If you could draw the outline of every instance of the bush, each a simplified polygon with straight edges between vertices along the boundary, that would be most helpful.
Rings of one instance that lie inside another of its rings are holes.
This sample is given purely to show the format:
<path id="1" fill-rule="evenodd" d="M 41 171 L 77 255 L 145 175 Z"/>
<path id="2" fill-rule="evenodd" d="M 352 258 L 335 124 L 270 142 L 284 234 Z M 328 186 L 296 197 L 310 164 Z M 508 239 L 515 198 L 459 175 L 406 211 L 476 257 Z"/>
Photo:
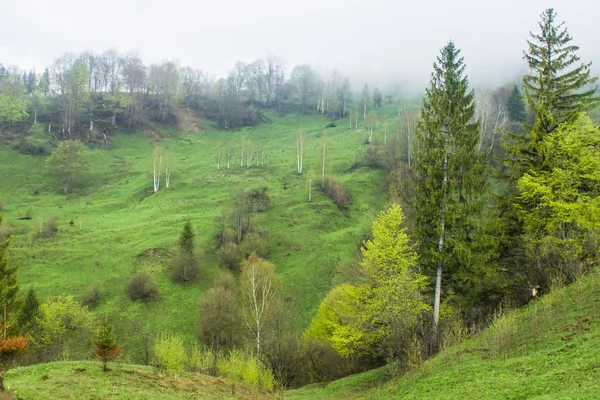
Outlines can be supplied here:
<path id="1" fill-rule="evenodd" d="M 336 177 L 331 176 L 326 179 L 325 186 L 326 184 L 325 191 L 326 195 L 331 198 L 331 199 L 341 211 L 346 212 L 348 209 L 350 202 L 350 197 L 346 189 L 344 184 Z"/>
<path id="2" fill-rule="evenodd" d="M 160 369 L 170 374 L 175 374 L 183 372 L 186 360 L 186 354 L 183 341 L 180 337 L 170 334 L 159 334 L 155 339 L 153 347 L 154 356 L 154 360 L 153 364 Z"/>
<path id="3" fill-rule="evenodd" d="M 255 388 L 261 387 L 270 391 L 272 391 L 275 385 L 275 381 L 270 370 L 263 365 L 255 356 L 247 356 L 235 348 L 230 352 L 229 356 L 219 359 L 218 363 L 219 375 L 228 378 L 233 384 L 242 383 Z"/>
<path id="4" fill-rule="evenodd" d="M 39 228 L 36 234 L 36 237 L 44 238 L 53 237 L 59 231 L 57 219 L 53 215 L 45 221 L 40 221 Z"/>
<path id="5" fill-rule="evenodd" d="M 242 255 L 238 245 L 234 242 L 230 241 L 221 246 L 221 247 L 218 251 L 218 255 L 222 265 L 232 270 L 239 270 L 242 259 Z"/>
<path id="6" fill-rule="evenodd" d="M 130 278 L 128 282 L 126 291 L 129 298 L 133 301 L 148 301 L 156 299 L 158 296 L 158 286 L 154 279 L 147 273 L 143 271 L 139 271 Z"/>
<path id="7" fill-rule="evenodd" d="M 247 190 L 244 194 L 248 208 L 253 212 L 261 212 L 267 210 L 270 205 L 270 198 L 268 194 L 268 186 L 261 186 Z"/>
<path id="8" fill-rule="evenodd" d="M 188 367 L 191 371 L 198 372 L 204 374 L 212 375 L 216 374 L 215 365 L 216 359 L 216 355 L 209 349 L 205 346 L 196 344 L 193 345 L 188 361 Z"/>
<path id="9" fill-rule="evenodd" d="M 305 363 L 305 355 L 304 346 L 300 338 L 290 334 L 286 334 L 272 340 L 266 341 L 263 347 L 263 359 L 270 368 L 277 383 L 283 388 L 288 389 L 299 374 L 302 367 Z"/>
<path id="10" fill-rule="evenodd" d="M 173 280 L 183 283 L 188 282 L 196 282 L 200 275 L 200 268 L 198 260 L 193 256 L 175 256 L 172 260 L 169 266 L 169 271 L 171 276 Z"/>
<path id="11" fill-rule="evenodd" d="M 255 232 L 251 232 L 246 234 L 239 248 L 243 256 L 247 257 L 252 254 L 254 254 L 262 258 L 266 258 L 268 254 L 268 245 L 266 241 L 259 233 Z"/>
<path id="12" fill-rule="evenodd" d="M 90 284 L 86 293 L 81 302 L 91 308 L 95 308 L 100 304 L 102 297 L 102 287 L 100 283 L 96 281 Z"/>

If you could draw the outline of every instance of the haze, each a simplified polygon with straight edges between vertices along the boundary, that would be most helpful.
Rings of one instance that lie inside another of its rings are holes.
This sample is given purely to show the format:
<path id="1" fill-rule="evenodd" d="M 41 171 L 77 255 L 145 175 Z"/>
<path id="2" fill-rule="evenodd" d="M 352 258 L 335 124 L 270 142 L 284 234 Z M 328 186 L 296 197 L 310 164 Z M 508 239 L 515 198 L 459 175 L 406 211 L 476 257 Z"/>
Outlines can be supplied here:
<path id="1" fill-rule="evenodd" d="M 238 60 L 248 62 L 271 53 L 287 59 L 288 73 L 295 64 L 309 63 L 324 71 L 337 68 L 357 85 L 367 82 L 382 86 L 399 83 L 404 87 L 421 90 L 428 81 L 432 63 L 440 48 L 451 38 L 462 49 L 471 81 L 477 86 L 491 85 L 520 77 L 525 70 L 522 58 L 528 32 L 537 30 L 538 17 L 546 7 L 555 7 L 560 19 L 565 21 L 584 62 L 593 61 L 592 74 L 600 74 L 600 53 L 595 42 L 600 35 L 600 28 L 596 22 L 600 9 L 600 2 L 590 0 L 548 1 L 531 0 L 486 2 L 473 0 L 403 2 L 379 0 L 363 1 L 351 0 L 286 2 L 271 0 L 238 1 L 228 0 L 210 2 L 183 0 L 160 1 L 156 0 L 108 0 L 98 3 L 69 0 L 44 1 L 0 0 L 0 11 L 3 21 L 0 27 L 0 61 L 6 65 L 17 64 L 20 68 L 42 70 L 65 51 L 78 52 L 88 49 L 98 53 L 113 47 L 122 52 L 138 52 L 147 64 L 165 59 L 179 59 L 182 66 L 188 65 L 216 76 L 224 76 Z"/>

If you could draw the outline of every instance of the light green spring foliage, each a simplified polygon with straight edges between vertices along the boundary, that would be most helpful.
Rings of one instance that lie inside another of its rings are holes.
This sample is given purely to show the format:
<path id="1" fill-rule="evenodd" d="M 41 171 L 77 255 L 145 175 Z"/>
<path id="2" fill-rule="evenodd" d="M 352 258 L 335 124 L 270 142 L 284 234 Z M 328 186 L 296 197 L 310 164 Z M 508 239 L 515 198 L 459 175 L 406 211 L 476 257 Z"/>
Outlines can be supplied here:
<path id="1" fill-rule="evenodd" d="M 570 274 L 580 274 L 577 262 L 593 255 L 586 253 L 585 247 L 600 231 L 600 131 L 587 116 L 581 115 L 573 124 L 564 124 L 546 137 L 540 147 L 544 161 L 543 168 L 525 174 L 518 180 L 518 187 L 521 193 L 518 200 L 519 212 L 525 233 L 524 240 L 531 257 L 544 260 L 545 268 L 557 268 L 567 279 L 576 278 Z"/>
<path id="2" fill-rule="evenodd" d="M 51 344 L 64 341 L 71 334 L 75 331 L 87 329 L 91 327 L 92 323 L 92 318 L 88 310 L 78 302 L 74 300 L 73 296 L 64 296 L 60 295 L 40 305 L 39 314 L 36 320 L 36 333 L 34 338 L 38 343 L 45 344 Z"/>
<path id="3" fill-rule="evenodd" d="M 205 374 L 210 374 L 213 366 L 214 360 L 214 356 L 210 349 L 202 345 L 194 344 L 190 352 L 188 363 L 189 367 L 192 371 L 199 372 Z"/>
<path id="4" fill-rule="evenodd" d="M 173 334 L 161 333 L 155 339 L 153 347 L 154 356 L 154 360 L 153 364 L 165 372 L 174 375 L 182 373 L 186 362 L 186 353 L 183 341 L 179 336 Z"/>
<path id="5" fill-rule="evenodd" d="M 59 143 L 47 160 L 47 165 L 50 173 L 58 178 L 61 182 L 64 194 L 67 194 L 69 185 L 73 179 L 85 171 L 89 166 L 89 157 L 84 144 L 76 140 L 64 140 Z"/>
<path id="6" fill-rule="evenodd" d="M 270 370 L 264 366 L 256 356 L 247 356 L 237 349 L 233 349 L 228 356 L 220 358 L 217 365 L 220 375 L 226 378 L 235 384 L 243 383 L 255 388 L 261 387 L 267 390 L 272 391 L 275 385 L 275 380 Z"/>
<path id="7" fill-rule="evenodd" d="M 366 277 L 364 283 L 359 285 L 342 284 L 334 288 L 323 301 L 316 316 L 306 333 L 307 337 L 328 341 L 341 357 L 348 358 L 368 353 L 373 346 L 383 344 L 393 334 L 392 326 L 410 329 L 417 323 L 418 316 L 429 307 L 418 298 L 418 291 L 426 285 L 425 277 L 414 272 L 417 256 L 402 225 L 403 217 L 402 210 L 398 204 L 394 204 L 386 211 L 379 214 L 379 218 L 373 225 L 373 238 L 365 242 L 362 265 Z"/>
<path id="8" fill-rule="evenodd" d="M 27 107 L 27 99 L 25 93 L 25 89 L 18 76 L 16 79 L 4 78 L 0 84 L 0 126 L 6 124 L 11 124 L 27 117 L 28 115 L 26 111 Z"/>

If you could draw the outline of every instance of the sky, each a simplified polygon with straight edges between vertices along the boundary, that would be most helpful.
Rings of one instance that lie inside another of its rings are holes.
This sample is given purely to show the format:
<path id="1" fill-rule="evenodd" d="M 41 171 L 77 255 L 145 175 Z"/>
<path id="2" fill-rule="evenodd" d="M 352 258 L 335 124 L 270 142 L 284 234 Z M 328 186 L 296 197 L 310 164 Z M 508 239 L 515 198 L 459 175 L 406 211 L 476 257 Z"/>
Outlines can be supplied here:
<path id="1" fill-rule="evenodd" d="M 600 76 L 600 24 L 596 22 L 600 11 L 600 0 L 557 0 L 553 2 L 537 0 L 410 0 L 211 0 L 109 0 L 93 1 L 71 0 L 0 0 L 0 63 L 41 71 L 63 53 L 90 50 L 99 53 L 112 47 L 123 53 L 137 52 L 147 64 L 177 58 L 183 66 L 192 66 L 217 77 L 226 75 L 238 60 L 248 63 L 267 55 L 275 55 L 286 59 L 289 72 L 294 65 L 308 63 L 327 74 L 335 68 L 350 77 L 355 87 L 364 82 L 381 86 L 399 84 L 406 88 L 418 88 L 426 85 L 439 49 L 452 39 L 462 51 L 471 83 L 475 86 L 490 86 L 518 79 L 526 70 L 522 55 L 529 31 L 538 31 L 539 16 L 546 7 L 555 7 L 560 21 L 565 21 L 582 60 L 593 62 L 592 74 Z"/>

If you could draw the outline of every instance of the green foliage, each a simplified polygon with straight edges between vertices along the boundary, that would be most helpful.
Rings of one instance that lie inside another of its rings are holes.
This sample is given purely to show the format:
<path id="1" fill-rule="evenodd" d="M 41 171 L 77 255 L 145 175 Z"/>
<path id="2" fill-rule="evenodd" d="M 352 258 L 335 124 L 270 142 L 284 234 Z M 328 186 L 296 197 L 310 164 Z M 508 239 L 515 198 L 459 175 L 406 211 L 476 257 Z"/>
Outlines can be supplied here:
<path id="1" fill-rule="evenodd" d="M 63 193 L 67 194 L 68 188 L 73 179 L 81 175 L 89 166 L 89 157 L 82 142 L 74 140 L 64 140 L 59 143 L 47 160 L 47 164 L 50 174 L 58 178 L 62 185 Z"/>
<path id="2" fill-rule="evenodd" d="M 153 300 L 158 297 L 158 285 L 154 279 L 146 271 L 140 271 L 136 273 L 129 279 L 126 290 L 128 297 L 133 301 L 140 301 L 145 302 Z"/>
<path id="3" fill-rule="evenodd" d="M 547 284 L 557 275 L 572 282 L 596 262 L 600 219 L 600 131 L 588 117 L 582 115 L 571 124 L 563 124 L 546 136 L 539 148 L 544 156 L 544 162 L 542 170 L 526 172 L 518 182 L 520 195 L 516 200 L 524 232 L 524 240 L 531 267 L 530 277 L 532 281 Z"/>
<path id="4" fill-rule="evenodd" d="M 114 333 L 114 328 L 106 317 L 100 326 L 94 343 L 94 350 L 95 356 L 103 362 L 103 371 L 107 372 L 108 370 L 107 362 L 116 360 L 121 355 L 121 347 L 117 344 Z"/>
<path id="5" fill-rule="evenodd" d="M 198 259 L 198 255 L 196 251 L 196 236 L 190 219 L 188 218 L 183 227 L 178 242 L 178 253 L 171 262 L 170 268 L 173 279 L 180 282 L 191 282 L 198 279 L 200 272 L 200 268 Z"/>
<path id="6" fill-rule="evenodd" d="M 419 142 L 416 167 L 416 194 L 415 198 L 416 218 L 416 236 L 422 271 L 436 282 L 434 298 L 434 337 L 436 332 L 441 293 L 452 293 L 441 287 L 460 289 L 460 284 L 452 281 L 456 274 L 471 271 L 470 278 L 475 280 L 487 262 L 487 252 L 483 251 L 481 229 L 482 211 L 485 204 L 486 172 L 483 156 L 476 151 L 479 140 L 479 122 L 474 120 L 475 114 L 474 91 L 470 90 L 468 80 L 464 73 L 465 65 L 458 48 L 451 41 L 441 51 L 434 66 L 434 70 L 422 104 L 421 116 L 417 127 L 416 138 Z"/>
<path id="7" fill-rule="evenodd" d="M 379 214 L 379 219 L 372 225 L 373 238 L 365 242 L 365 246 L 362 250 L 363 258 L 361 264 L 364 284 L 341 284 L 334 288 L 323 301 L 307 332 L 306 336 L 330 342 L 333 348 L 344 358 L 350 360 L 377 351 L 384 351 L 387 357 L 397 357 L 402 350 L 402 344 L 398 349 L 394 339 L 399 335 L 410 331 L 415 327 L 422 312 L 430 308 L 420 300 L 419 292 L 425 285 L 425 278 L 413 271 L 418 257 L 412 248 L 406 230 L 402 228 L 403 216 L 400 206 L 396 203 L 388 210 Z"/>
<path id="8" fill-rule="evenodd" d="M 99 306 L 103 296 L 101 283 L 98 281 L 94 281 L 89 286 L 85 295 L 82 300 L 83 304 L 84 304 L 91 308 L 95 308 Z"/>
<path id="9" fill-rule="evenodd" d="M 19 79 L 4 79 L 0 81 L 0 126 L 7 124 L 12 124 L 26 118 L 28 115 L 26 111 L 27 107 L 27 102 L 25 94 L 25 89 Z"/>
<path id="10" fill-rule="evenodd" d="M 153 363 L 156 367 L 169 374 L 176 375 L 181 373 L 184 369 L 186 361 L 186 353 L 183 341 L 179 336 L 173 334 L 163 333 L 156 336 L 153 346 L 153 355 L 154 353 Z"/>
<path id="11" fill-rule="evenodd" d="M 18 265 L 10 261 L 9 256 L 9 247 L 11 243 L 11 238 L 0 241 L 0 307 L 14 308 L 16 302 L 16 298 L 19 290 L 18 279 Z M 3 216 L 4 215 L 0 214 L 0 225 L 2 224 Z"/>
<path id="12" fill-rule="evenodd" d="M 27 294 L 17 317 L 17 322 L 20 329 L 25 332 L 31 331 L 35 326 L 36 319 L 38 318 L 40 311 L 40 302 L 36 292 L 32 285 L 27 292 Z"/>
<path id="13" fill-rule="evenodd" d="M 244 239 L 239 247 L 242 254 L 246 257 L 251 256 L 249 255 L 254 254 L 262 258 L 268 257 L 268 250 L 269 252 L 267 241 L 257 232 L 250 232 L 244 236 Z"/>
<path id="14" fill-rule="evenodd" d="M 535 123 L 529 134 L 531 143 L 534 144 L 542 139 L 564 122 L 573 122 L 577 117 L 579 113 L 600 104 L 600 97 L 595 96 L 597 86 L 590 87 L 597 81 L 597 77 L 591 77 L 590 63 L 576 66 L 579 58 L 576 54 L 580 47 L 571 44 L 572 38 L 563 24 L 556 21 L 556 13 L 553 8 L 548 8 L 541 14 L 541 20 L 538 24 L 540 29 L 539 33 L 531 33 L 528 42 L 528 50 L 523 53 L 531 71 L 532 75 L 525 75 L 523 79 L 523 86 L 527 103 L 535 115 Z"/>
<path id="15" fill-rule="evenodd" d="M 57 296 L 41 304 L 39 315 L 36 319 L 35 324 L 36 328 L 33 334 L 36 345 L 35 349 L 40 361 L 51 361 L 59 359 L 70 359 L 89 354 L 90 332 L 92 321 L 89 311 L 79 303 L 74 300 L 72 296 Z"/>
<path id="16" fill-rule="evenodd" d="M 255 388 L 260 387 L 270 391 L 274 390 L 275 384 L 275 380 L 270 370 L 263 365 L 257 357 L 253 356 L 247 356 L 238 349 L 233 349 L 228 356 L 220 359 L 218 363 L 219 374 L 225 377 L 234 384 L 245 384 Z"/>
<path id="17" fill-rule="evenodd" d="M 507 101 L 508 114 L 511 121 L 519 123 L 523 123 L 526 121 L 526 117 L 525 104 L 523 98 L 517 85 L 515 85 Z"/>

